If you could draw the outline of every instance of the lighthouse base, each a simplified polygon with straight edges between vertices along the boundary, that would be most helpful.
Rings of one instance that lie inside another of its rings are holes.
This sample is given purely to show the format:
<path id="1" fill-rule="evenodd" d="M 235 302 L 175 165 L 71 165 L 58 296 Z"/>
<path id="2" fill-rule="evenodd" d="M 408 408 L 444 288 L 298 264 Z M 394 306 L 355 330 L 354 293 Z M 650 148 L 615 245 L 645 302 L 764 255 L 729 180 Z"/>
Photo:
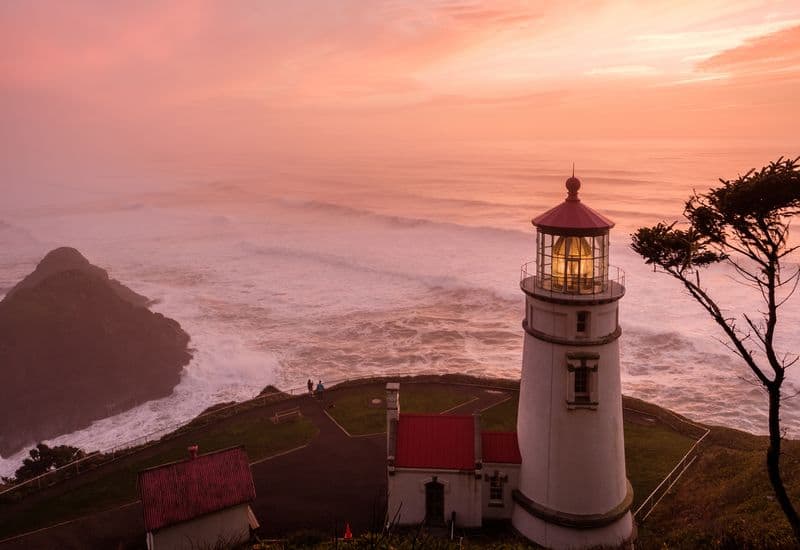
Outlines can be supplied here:
<path id="1" fill-rule="evenodd" d="M 557 512 L 532 501 L 517 489 L 513 494 L 515 503 L 512 515 L 512 524 L 517 531 L 531 541 L 543 547 L 559 550 L 585 549 L 602 547 L 613 548 L 631 547 L 635 531 L 628 498 L 612 511 L 602 514 L 577 515 Z"/>

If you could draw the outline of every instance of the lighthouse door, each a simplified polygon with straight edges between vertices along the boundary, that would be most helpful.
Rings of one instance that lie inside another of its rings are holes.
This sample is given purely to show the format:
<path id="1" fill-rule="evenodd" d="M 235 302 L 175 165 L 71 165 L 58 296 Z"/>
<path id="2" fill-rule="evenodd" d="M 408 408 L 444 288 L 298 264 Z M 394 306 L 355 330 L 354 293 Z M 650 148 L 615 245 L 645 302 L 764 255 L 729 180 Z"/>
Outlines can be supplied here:
<path id="1" fill-rule="evenodd" d="M 444 485 L 435 480 L 425 484 L 426 508 L 426 523 L 431 525 L 444 523 Z"/>

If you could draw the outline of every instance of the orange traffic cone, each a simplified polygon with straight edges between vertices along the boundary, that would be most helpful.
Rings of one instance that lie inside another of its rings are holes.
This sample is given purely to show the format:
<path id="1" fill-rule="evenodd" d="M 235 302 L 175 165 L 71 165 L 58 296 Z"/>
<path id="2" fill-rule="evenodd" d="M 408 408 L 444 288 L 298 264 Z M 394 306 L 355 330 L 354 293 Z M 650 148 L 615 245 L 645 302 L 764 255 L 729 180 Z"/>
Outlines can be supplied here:
<path id="1" fill-rule="evenodd" d="M 345 540 L 349 540 L 353 538 L 353 536 L 349 523 L 346 523 L 346 526 L 343 539 L 344 538 Z"/>

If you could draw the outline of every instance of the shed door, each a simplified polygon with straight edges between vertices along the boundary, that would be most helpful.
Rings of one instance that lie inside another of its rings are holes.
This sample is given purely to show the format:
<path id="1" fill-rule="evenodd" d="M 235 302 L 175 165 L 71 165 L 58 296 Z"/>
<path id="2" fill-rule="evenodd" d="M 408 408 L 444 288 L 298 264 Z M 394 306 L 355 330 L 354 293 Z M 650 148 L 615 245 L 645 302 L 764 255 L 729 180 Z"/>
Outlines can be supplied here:
<path id="1" fill-rule="evenodd" d="M 434 480 L 425 485 L 426 505 L 426 524 L 444 524 L 444 485 Z"/>

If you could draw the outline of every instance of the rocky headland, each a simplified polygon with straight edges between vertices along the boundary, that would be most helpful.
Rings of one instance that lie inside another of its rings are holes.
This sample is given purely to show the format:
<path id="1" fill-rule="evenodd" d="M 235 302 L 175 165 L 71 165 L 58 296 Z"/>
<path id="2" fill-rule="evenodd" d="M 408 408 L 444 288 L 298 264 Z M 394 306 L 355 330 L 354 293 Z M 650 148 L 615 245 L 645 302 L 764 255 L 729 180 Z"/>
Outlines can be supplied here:
<path id="1" fill-rule="evenodd" d="M 168 396 L 179 381 L 181 370 L 190 362 L 189 337 L 177 322 L 149 309 L 151 301 L 111 278 L 105 270 L 91 264 L 74 248 L 59 248 L 48 253 L 34 271 L 9 291 L 0 305 L 0 455 L 8 456 L 34 443 L 88 426 L 92 421 L 122 412 L 142 402 Z"/>

